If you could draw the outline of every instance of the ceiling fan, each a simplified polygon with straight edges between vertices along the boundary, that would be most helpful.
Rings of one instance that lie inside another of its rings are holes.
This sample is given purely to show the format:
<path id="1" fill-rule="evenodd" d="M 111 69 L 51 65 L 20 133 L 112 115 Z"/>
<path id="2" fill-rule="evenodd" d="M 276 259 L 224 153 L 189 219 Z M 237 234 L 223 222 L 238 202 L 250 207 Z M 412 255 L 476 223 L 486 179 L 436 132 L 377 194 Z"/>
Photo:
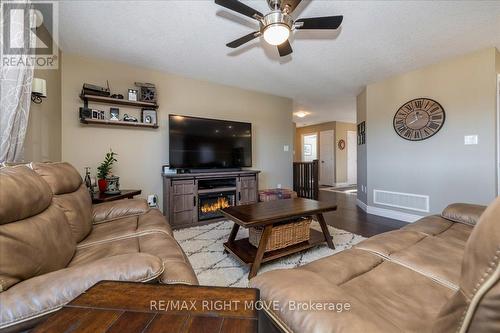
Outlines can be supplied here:
<path id="1" fill-rule="evenodd" d="M 267 43 L 277 46 L 280 57 L 290 55 L 293 51 L 288 39 L 292 31 L 306 29 L 329 29 L 336 30 L 341 24 L 344 16 L 331 16 L 310 18 L 306 18 L 294 20 L 290 14 L 294 11 L 302 0 L 267 0 L 271 10 L 268 14 L 264 15 L 258 11 L 244 4 L 237 0 L 215 0 L 216 4 L 232 10 L 256 20 L 259 22 L 260 29 L 227 44 L 225 45 L 231 48 L 236 48 L 262 35 Z"/>

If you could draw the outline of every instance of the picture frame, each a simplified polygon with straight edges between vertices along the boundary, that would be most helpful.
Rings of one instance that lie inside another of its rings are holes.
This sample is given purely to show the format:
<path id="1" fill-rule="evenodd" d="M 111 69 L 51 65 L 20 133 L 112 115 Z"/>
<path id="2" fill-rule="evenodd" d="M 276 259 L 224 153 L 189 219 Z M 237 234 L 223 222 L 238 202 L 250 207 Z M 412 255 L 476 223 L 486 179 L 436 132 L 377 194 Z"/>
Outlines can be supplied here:
<path id="1" fill-rule="evenodd" d="M 101 110 L 93 109 L 91 111 L 91 119 L 104 120 L 105 120 L 105 112 Z"/>
<path id="2" fill-rule="evenodd" d="M 109 113 L 110 113 L 110 117 L 109 120 L 116 121 L 120 120 L 119 119 L 119 108 L 117 108 L 111 107 Z"/>
<path id="3" fill-rule="evenodd" d="M 366 143 L 366 122 L 364 121 L 357 125 L 357 140 L 358 145 L 362 145 Z"/>
<path id="4" fill-rule="evenodd" d="M 128 89 L 128 100 L 131 101 L 138 101 L 138 90 L 134 89 Z"/>
<path id="5" fill-rule="evenodd" d="M 152 109 L 143 109 L 141 113 L 141 119 L 142 123 L 149 124 L 157 125 L 157 111 Z"/>

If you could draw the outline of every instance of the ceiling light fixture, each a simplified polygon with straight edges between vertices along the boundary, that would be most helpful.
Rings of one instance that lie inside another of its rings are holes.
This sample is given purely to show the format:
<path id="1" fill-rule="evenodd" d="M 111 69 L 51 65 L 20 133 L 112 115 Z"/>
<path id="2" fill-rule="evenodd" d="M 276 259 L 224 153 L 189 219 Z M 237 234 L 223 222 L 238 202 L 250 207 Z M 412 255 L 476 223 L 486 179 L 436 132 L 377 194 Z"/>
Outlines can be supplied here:
<path id="1" fill-rule="evenodd" d="M 283 24 L 276 23 L 269 26 L 265 28 L 263 35 L 264 39 L 268 44 L 276 46 L 276 45 L 280 45 L 287 41 L 290 35 L 290 31 L 289 27 Z"/>
<path id="2" fill-rule="evenodd" d="M 295 115 L 296 116 L 300 118 L 302 118 L 306 117 L 309 113 L 304 111 L 298 111 L 300 112 L 296 112 Z"/>

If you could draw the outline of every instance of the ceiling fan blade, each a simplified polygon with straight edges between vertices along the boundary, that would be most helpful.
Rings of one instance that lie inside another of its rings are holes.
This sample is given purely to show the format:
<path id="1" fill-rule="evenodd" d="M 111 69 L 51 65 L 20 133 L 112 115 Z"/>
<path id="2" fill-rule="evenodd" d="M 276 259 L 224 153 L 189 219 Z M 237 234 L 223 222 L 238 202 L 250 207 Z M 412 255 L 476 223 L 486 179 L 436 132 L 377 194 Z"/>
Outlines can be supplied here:
<path id="1" fill-rule="evenodd" d="M 260 35 L 260 31 L 256 31 L 251 33 L 233 41 L 225 45 L 228 47 L 232 48 L 236 48 L 256 38 Z"/>
<path id="2" fill-rule="evenodd" d="M 263 14 L 256 10 L 242 3 L 237 0 L 215 0 L 215 3 L 219 5 L 247 16 L 251 18 L 255 18 L 256 15 L 263 18 Z"/>
<path id="3" fill-rule="evenodd" d="M 291 46 L 288 40 L 283 43 L 277 46 L 280 57 L 283 57 L 288 55 L 292 53 L 293 51 Z"/>
<path id="4" fill-rule="evenodd" d="M 288 5 L 288 14 L 292 13 L 302 0 L 281 0 L 281 5 L 280 7 L 282 11 L 286 9 Z"/>
<path id="5" fill-rule="evenodd" d="M 309 18 L 299 19 L 295 21 L 295 25 L 296 29 L 337 29 L 341 24 L 344 16 L 333 16 L 323 17 Z"/>

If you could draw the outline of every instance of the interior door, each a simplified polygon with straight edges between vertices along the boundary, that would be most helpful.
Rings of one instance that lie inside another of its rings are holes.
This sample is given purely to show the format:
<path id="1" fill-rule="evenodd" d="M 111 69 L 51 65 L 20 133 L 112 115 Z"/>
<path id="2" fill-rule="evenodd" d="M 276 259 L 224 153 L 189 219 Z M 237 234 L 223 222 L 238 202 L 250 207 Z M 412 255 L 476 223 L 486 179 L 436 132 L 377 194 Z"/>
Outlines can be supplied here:
<path id="1" fill-rule="evenodd" d="M 348 184 L 357 184 L 357 133 L 354 131 L 347 131 L 347 141 L 346 146 L 347 152 L 347 180 Z"/>
<path id="2" fill-rule="evenodd" d="M 320 163 L 319 170 L 320 168 L 319 184 L 333 186 L 335 182 L 334 171 L 335 173 L 334 154 L 334 145 L 335 139 L 333 130 L 329 130 L 325 131 L 320 131 L 320 151 L 319 155 Z"/>

